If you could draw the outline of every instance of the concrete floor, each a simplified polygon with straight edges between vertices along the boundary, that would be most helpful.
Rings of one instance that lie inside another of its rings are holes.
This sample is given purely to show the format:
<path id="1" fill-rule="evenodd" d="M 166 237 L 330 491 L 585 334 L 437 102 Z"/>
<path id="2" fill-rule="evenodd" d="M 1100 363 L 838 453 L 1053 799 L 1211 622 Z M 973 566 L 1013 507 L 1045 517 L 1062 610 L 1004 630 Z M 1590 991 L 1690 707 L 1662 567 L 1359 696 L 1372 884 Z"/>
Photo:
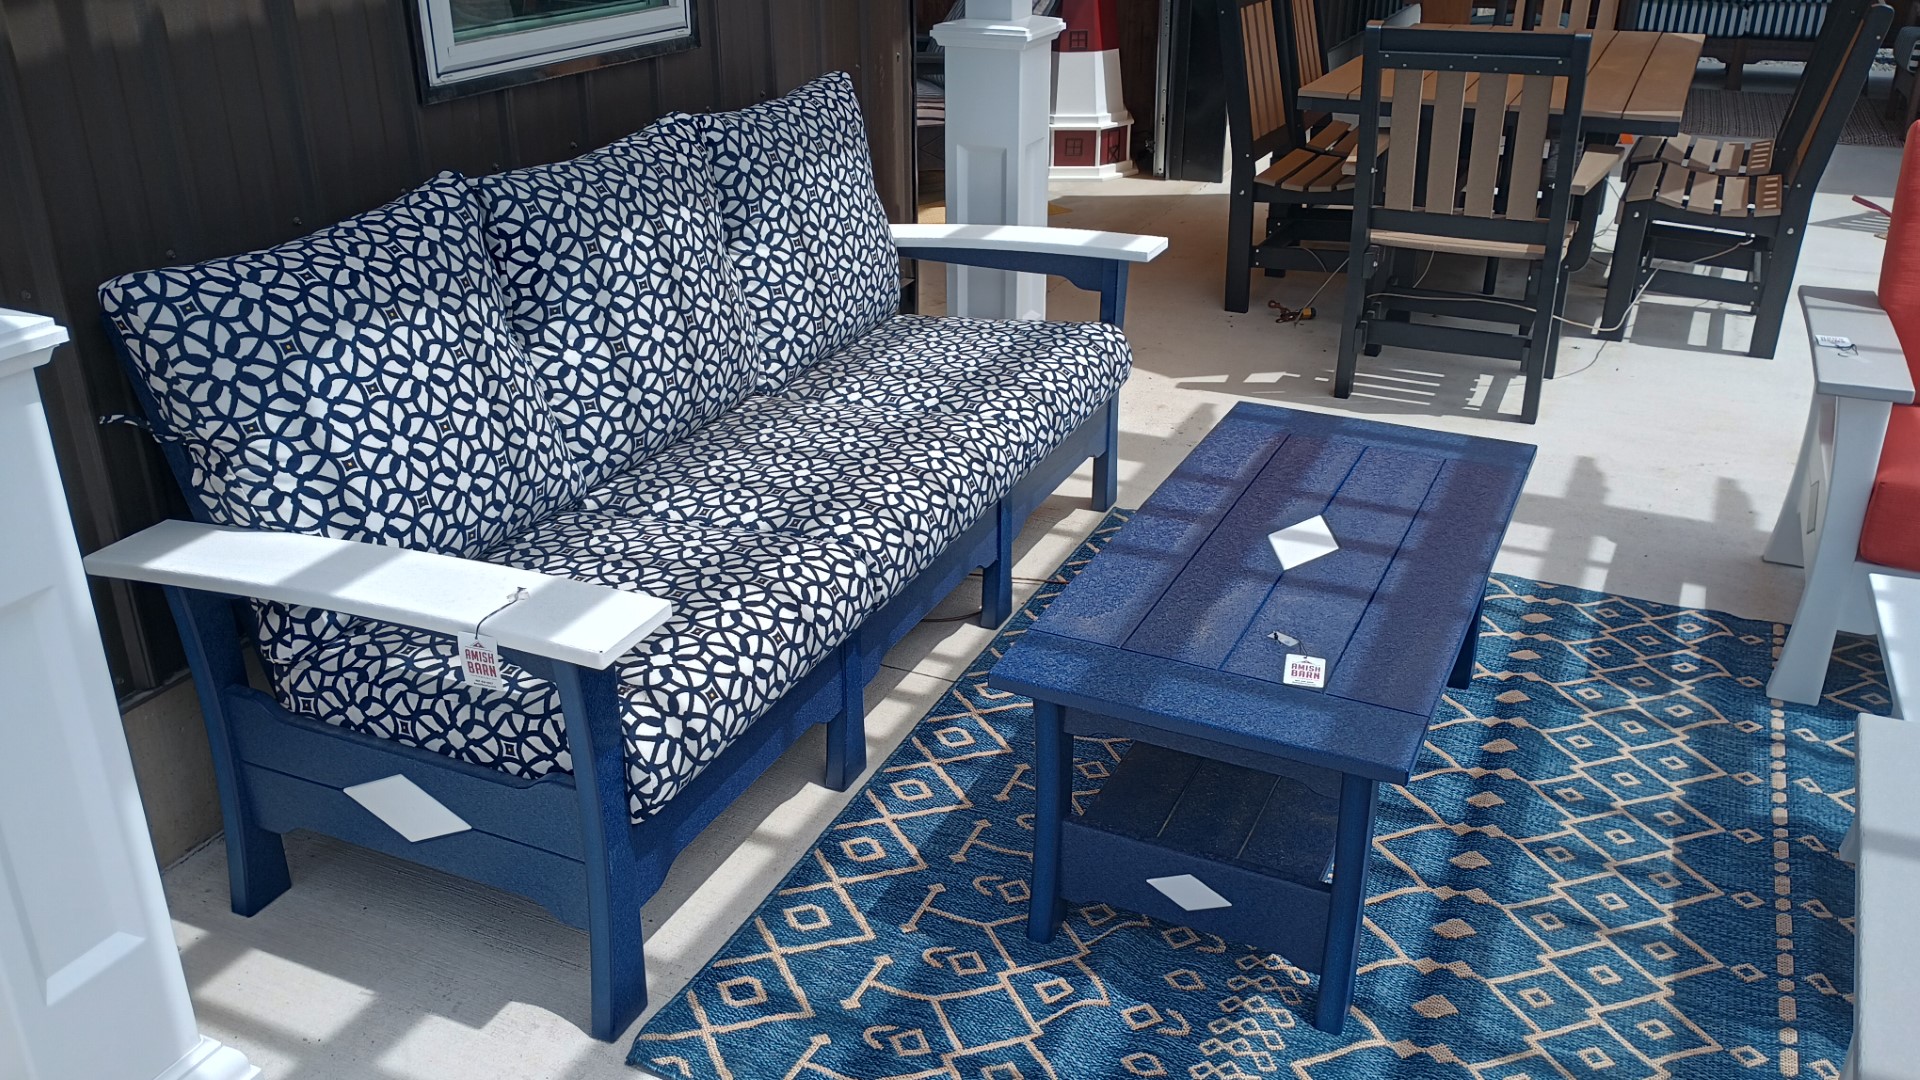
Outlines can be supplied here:
<path id="1" fill-rule="evenodd" d="M 1535 427 L 1494 415 L 1517 409 L 1519 384 L 1506 363 L 1400 353 L 1364 362 L 1357 395 L 1342 403 L 1329 396 L 1336 323 L 1275 324 L 1264 306 L 1270 298 L 1297 307 L 1327 280 L 1322 274 L 1255 280 L 1254 312 L 1234 316 L 1219 309 L 1226 200 L 1216 187 L 1129 181 L 1060 188 L 1054 225 L 1158 233 L 1173 239 L 1168 255 L 1135 273 L 1127 321 L 1137 367 L 1123 399 L 1121 505 L 1137 506 L 1236 400 L 1255 400 L 1537 443 L 1540 453 L 1496 567 L 1500 571 L 1776 621 L 1792 615 L 1800 575 L 1758 560 L 1797 450 L 1810 384 L 1802 326 L 1793 316 L 1772 361 L 1745 357 L 1746 321 L 1695 303 L 1653 298 L 1641 309 L 1627 343 L 1604 345 L 1570 331 Z M 227 911 L 223 849 L 207 847 L 165 875 L 180 946 L 203 1030 L 246 1051 L 270 1078 L 406 1080 L 619 1076 L 631 1032 L 614 1044 L 594 1043 L 577 1026 L 586 1015 L 586 941 L 529 902 L 331 842 L 296 836 L 289 844 L 295 888 L 251 920 Z M 774 886 L 847 798 L 814 785 L 823 751 L 817 733 L 793 749 L 680 858 L 664 890 L 644 909 L 653 1000 L 670 997 Z M 1872 288 L 1882 244 L 1871 221 L 1847 195 L 1891 196 L 1899 152 L 1843 147 L 1829 171 L 1800 267 L 1801 282 Z M 868 694 L 870 761 L 879 763 L 991 636 L 967 621 L 927 622 L 894 649 Z M 1085 471 L 1037 513 L 1021 537 L 1017 574 L 1031 580 L 1054 568 L 1099 518 L 1085 507 Z M 1589 321 L 1598 314 L 1603 259 L 1576 277 L 1568 315 Z M 1092 298 L 1055 284 L 1055 317 L 1092 317 Z M 977 586 L 962 587 L 935 616 L 977 609 Z M 1337 278 L 1317 303 L 1331 311 L 1342 283 Z M 1478 269 L 1441 263 L 1433 280 Z"/>

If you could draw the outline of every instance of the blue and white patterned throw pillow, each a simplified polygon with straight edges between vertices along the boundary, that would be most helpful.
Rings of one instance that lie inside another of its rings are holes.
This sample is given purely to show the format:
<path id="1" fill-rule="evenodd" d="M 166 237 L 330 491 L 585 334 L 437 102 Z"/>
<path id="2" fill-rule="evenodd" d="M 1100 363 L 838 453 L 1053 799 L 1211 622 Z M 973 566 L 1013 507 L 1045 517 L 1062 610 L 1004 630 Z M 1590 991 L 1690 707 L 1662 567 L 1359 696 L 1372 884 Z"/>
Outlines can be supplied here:
<path id="1" fill-rule="evenodd" d="M 463 556 L 476 555 L 579 497 L 581 477 L 563 453 L 543 398 L 533 392 L 529 358 L 511 334 L 464 178 L 447 172 L 389 204 L 276 248 L 193 265 L 128 274 L 103 284 L 99 297 L 155 407 L 155 432 L 182 447 L 190 467 L 189 491 L 215 523 L 373 542 Z M 294 635 L 325 638 L 341 621 L 292 612 Z M 269 635 L 287 613 L 268 610 Z"/>
<path id="2" fill-rule="evenodd" d="M 762 358 L 761 392 L 778 392 L 797 373 L 852 342 L 899 310 L 899 262 L 885 211 L 876 188 L 865 128 L 849 76 L 832 72 L 780 98 L 734 112 L 699 117 L 713 168 L 730 254 L 760 334 Z"/>
<path id="3" fill-rule="evenodd" d="M 486 241 L 508 291 L 510 323 L 524 341 L 568 451 L 592 483 L 599 483 L 723 414 L 750 392 L 758 378 L 757 337 L 726 255 L 714 187 L 696 124 L 671 117 L 599 151 L 566 162 L 523 169 L 473 181 L 486 217 Z"/>

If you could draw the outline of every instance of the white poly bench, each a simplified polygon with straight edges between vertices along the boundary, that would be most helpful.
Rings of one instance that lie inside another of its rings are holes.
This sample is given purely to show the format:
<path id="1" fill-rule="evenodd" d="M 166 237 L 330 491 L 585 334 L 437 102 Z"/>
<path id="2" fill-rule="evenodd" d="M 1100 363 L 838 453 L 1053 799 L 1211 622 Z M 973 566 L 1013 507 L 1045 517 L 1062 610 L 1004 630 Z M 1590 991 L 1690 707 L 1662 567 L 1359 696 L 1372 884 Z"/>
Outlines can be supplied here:
<path id="1" fill-rule="evenodd" d="M 1876 573 L 1868 575 L 1879 629 L 1880 646 L 1893 707 L 1890 715 L 1913 719 L 1915 710 L 1920 710 L 1920 579 Z"/>
<path id="2" fill-rule="evenodd" d="M 1841 856 L 1857 864 L 1856 1014 L 1854 1038 L 1845 1075 L 1850 1080 L 1884 1080 L 1915 1075 L 1920 1058 L 1920 983 L 1913 974 L 1920 969 L 1920 926 L 1909 915 L 1913 897 L 1920 894 L 1920 788 L 1910 780 L 1920 768 L 1920 724 L 1873 715 L 1858 717 L 1856 815 Z M 1895 711 L 1904 717 L 1920 706 L 1920 580 L 1876 574 L 1870 578 L 1881 635 L 1881 649 Z"/>
<path id="3" fill-rule="evenodd" d="M 1915 897 L 1920 895 L 1920 786 L 1911 781 L 1920 768 L 1920 724 L 1871 715 L 1860 716 L 1856 746 L 1859 766 L 1854 837 L 1858 848 L 1855 1001 L 1855 1027 L 1846 1076 L 1854 1080 L 1911 1080 L 1920 1066 L 1920 923 L 1911 915 Z"/>

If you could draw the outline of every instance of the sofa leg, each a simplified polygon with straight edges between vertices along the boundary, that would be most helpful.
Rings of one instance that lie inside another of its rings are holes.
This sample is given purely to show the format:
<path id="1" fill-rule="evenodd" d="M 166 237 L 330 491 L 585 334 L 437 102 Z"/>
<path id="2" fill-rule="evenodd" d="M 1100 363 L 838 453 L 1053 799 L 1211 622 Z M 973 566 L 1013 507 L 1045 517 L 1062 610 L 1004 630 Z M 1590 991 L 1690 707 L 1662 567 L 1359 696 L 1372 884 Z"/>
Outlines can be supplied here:
<path id="1" fill-rule="evenodd" d="M 1015 529 L 1011 508 L 1003 498 L 996 506 L 996 556 L 994 562 L 982 568 L 982 599 L 981 626 L 989 628 L 997 628 L 1006 622 L 1012 613 L 1013 592 L 1012 573 L 1013 558 L 1012 551 Z"/>
<path id="2" fill-rule="evenodd" d="M 1118 431 L 1118 408 L 1116 398 L 1106 405 L 1104 449 L 1092 459 L 1092 509 L 1103 512 L 1111 509 L 1117 500 Z"/>
<path id="3" fill-rule="evenodd" d="M 1837 596 L 1831 609 L 1817 613 L 1808 609 L 1812 606 L 1803 602 L 1789 631 L 1767 686 L 1767 696 L 1784 701 L 1809 705 L 1818 703 L 1822 693 L 1836 634 Z"/>
<path id="4" fill-rule="evenodd" d="M 228 862 L 232 911 L 237 915 L 250 918 L 290 888 L 290 878 L 281 835 L 260 828 L 249 821 L 229 823 L 225 828 L 224 835 Z"/>
<path id="5" fill-rule="evenodd" d="M 590 1035 L 602 1041 L 614 1041 L 645 1009 L 647 998 L 641 908 L 646 898 L 632 845 L 624 737 L 616 679 L 611 670 L 595 670 L 555 662 L 550 678 L 558 691 L 563 712 L 568 718 L 567 735 L 580 802 L 581 845 L 587 887 L 591 1001 Z"/>
<path id="6" fill-rule="evenodd" d="M 1767 687 L 1768 697 L 1803 704 L 1816 704 L 1820 701 L 1837 631 L 1851 610 L 1872 611 L 1864 569 L 1856 560 L 1860 534 L 1891 409 L 1889 402 L 1843 398 L 1836 400 L 1832 428 L 1834 434 L 1824 500 L 1817 512 L 1820 520 L 1819 539 L 1809 561 L 1801 599 Z"/>
<path id="7" fill-rule="evenodd" d="M 1820 425 L 1823 411 L 1821 397 L 1816 394 L 1811 404 L 1801 450 L 1770 539 L 1762 555 L 1763 560 L 1771 563 L 1799 567 L 1805 565 L 1803 517 L 1800 508 L 1808 480 L 1808 474 L 1819 454 Z"/>
<path id="8" fill-rule="evenodd" d="M 291 887 L 282 837 L 257 825 L 254 820 L 225 704 L 224 687 L 248 685 L 230 599 L 171 587 L 164 589 L 181 634 L 202 707 L 215 767 L 227 856 L 232 910 L 239 916 L 252 917 Z"/>
<path id="9" fill-rule="evenodd" d="M 861 675 L 862 667 L 856 634 L 842 648 L 842 709 L 827 725 L 827 745 L 823 784 L 832 790 L 845 792 L 861 777 L 866 767 L 866 749 L 864 725 L 864 680 Z"/>

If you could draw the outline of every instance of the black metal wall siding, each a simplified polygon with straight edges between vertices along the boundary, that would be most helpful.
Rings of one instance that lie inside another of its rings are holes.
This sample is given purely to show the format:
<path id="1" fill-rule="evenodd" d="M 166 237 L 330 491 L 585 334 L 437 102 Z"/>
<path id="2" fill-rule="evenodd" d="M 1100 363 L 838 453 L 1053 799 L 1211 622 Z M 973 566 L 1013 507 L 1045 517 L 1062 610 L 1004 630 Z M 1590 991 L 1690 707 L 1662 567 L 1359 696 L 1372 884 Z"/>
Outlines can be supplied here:
<path id="1" fill-rule="evenodd" d="M 881 194 L 894 220 L 912 221 L 911 0 L 700 0 L 699 48 L 437 104 L 420 104 L 407 0 L 0 0 L 0 305 L 49 314 L 66 325 L 74 339 L 40 375 L 81 548 L 91 550 L 185 509 L 155 448 L 135 427 L 97 425 L 100 414 L 139 411 L 99 321 L 95 287 L 120 272 L 231 254 L 277 243 L 384 202 L 443 169 L 478 174 L 556 160 L 611 142 L 667 112 L 736 108 L 778 94 L 830 69 L 853 72 L 865 108 Z M 95 582 L 94 595 L 117 688 L 124 697 L 159 685 L 184 667 L 180 647 L 158 591 Z"/>

